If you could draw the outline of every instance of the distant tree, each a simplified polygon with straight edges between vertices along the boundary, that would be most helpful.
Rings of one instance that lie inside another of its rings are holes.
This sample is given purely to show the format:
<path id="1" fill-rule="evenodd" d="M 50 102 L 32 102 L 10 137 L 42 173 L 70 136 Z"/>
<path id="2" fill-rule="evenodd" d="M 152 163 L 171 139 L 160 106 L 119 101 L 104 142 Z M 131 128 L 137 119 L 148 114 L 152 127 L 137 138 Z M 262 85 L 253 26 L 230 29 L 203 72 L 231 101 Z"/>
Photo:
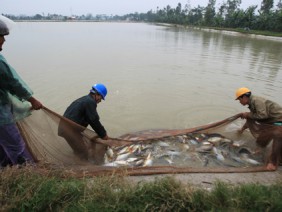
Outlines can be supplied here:
<path id="1" fill-rule="evenodd" d="M 205 19 L 205 24 L 209 26 L 213 26 L 215 15 L 216 14 L 215 10 L 215 6 L 216 0 L 209 0 L 209 2 L 206 8 L 205 9 L 205 14 L 204 21 Z"/>
<path id="2" fill-rule="evenodd" d="M 43 16 L 39 14 L 36 14 L 34 17 L 35 20 L 42 20 L 43 18 Z"/>
<path id="3" fill-rule="evenodd" d="M 282 9 L 282 0 L 279 0 L 278 4 L 277 2 L 277 9 L 280 10 Z"/>
<path id="4" fill-rule="evenodd" d="M 243 27 L 248 27 L 250 29 L 255 28 L 256 23 L 256 19 L 255 10 L 256 10 L 258 6 L 256 4 L 255 6 L 251 6 L 246 9 L 245 12 L 245 22 L 244 20 L 245 26 Z"/>
<path id="5" fill-rule="evenodd" d="M 93 19 L 93 15 L 91 13 L 87 13 L 89 14 L 86 14 L 85 18 L 86 20 L 90 20 Z"/>
<path id="6" fill-rule="evenodd" d="M 227 5 L 226 3 L 227 9 L 227 13 L 230 15 L 238 9 L 241 3 L 241 0 L 227 0 Z"/>
<path id="7" fill-rule="evenodd" d="M 263 0 L 261 4 L 261 6 L 260 11 L 265 14 L 269 14 L 271 9 L 272 9 L 274 4 L 274 0 Z"/>
<path id="8" fill-rule="evenodd" d="M 239 9 L 240 3 L 241 5 L 241 0 L 227 0 L 226 7 L 225 5 L 226 10 L 225 21 L 225 26 L 228 27 L 234 27 L 239 25 L 238 22 L 239 21 L 235 19 L 237 19 L 240 12 Z"/>
<path id="9" fill-rule="evenodd" d="M 188 15 L 189 17 L 189 22 L 193 25 L 202 25 L 203 21 L 203 16 L 205 8 L 198 5 L 198 7 L 193 9 L 192 8 Z"/>

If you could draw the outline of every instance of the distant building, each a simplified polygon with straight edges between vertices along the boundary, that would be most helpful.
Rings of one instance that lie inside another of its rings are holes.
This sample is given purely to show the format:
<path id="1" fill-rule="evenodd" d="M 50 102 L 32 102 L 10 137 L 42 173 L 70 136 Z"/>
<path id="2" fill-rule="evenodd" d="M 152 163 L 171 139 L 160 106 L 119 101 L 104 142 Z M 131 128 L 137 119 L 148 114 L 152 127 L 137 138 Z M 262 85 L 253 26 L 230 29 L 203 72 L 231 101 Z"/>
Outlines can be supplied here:
<path id="1" fill-rule="evenodd" d="M 71 16 L 67 17 L 67 20 L 76 20 L 76 17 L 74 16 Z"/>

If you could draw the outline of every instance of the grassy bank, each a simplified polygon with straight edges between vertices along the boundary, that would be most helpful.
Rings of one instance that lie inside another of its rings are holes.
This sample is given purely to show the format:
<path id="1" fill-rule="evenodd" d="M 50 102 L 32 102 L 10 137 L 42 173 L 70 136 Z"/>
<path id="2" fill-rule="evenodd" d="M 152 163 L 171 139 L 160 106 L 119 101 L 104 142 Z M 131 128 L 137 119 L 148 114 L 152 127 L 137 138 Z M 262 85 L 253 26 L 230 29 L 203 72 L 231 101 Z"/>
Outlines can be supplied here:
<path id="1" fill-rule="evenodd" d="M 262 35 L 264 36 L 281 37 L 282 39 L 282 33 L 276 32 L 267 31 L 251 30 L 252 29 L 247 30 L 242 28 L 209 28 L 211 29 L 220 30 L 229 31 L 238 32 L 246 34 Z"/>
<path id="2" fill-rule="evenodd" d="M 210 191 L 209 191 L 186 184 L 180 182 L 171 177 L 167 177 L 156 180 L 152 182 L 147 182 L 136 184 L 131 184 L 122 176 L 108 176 L 91 178 L 77 179 L 69 177 L 62 173 L 57 171 L 51 171 L 40 173 L 31 168 L 24 168 L 20 169 L 11 168 L 0 171 L 0 191 L 1 211 L 185 211 L 189 210 L 194 211 L 259 211 L 282 211 L 282 183 L 269 186 L 265 186 L 256 184 L 249 184 L 234 187 L 220 182 Z"/>

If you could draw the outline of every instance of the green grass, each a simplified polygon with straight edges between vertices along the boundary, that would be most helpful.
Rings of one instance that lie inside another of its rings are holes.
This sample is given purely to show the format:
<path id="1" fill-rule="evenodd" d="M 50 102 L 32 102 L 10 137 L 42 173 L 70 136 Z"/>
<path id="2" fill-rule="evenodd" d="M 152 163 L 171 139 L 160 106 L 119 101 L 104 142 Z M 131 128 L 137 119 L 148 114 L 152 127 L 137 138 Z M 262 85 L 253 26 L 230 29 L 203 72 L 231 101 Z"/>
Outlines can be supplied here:
<path id="1" fill-rule="evenodd" d="M 24 168 L 20 169 L 12 168 L 0 171 L 0 199 L 1 211 L 104 211 L 282 211 L 282 183 L 278 183 L 270 186 L 266 186 L 257 184 L 246 184 L 238 186 L 232 186 L 219 181 L 215 185 L 210 191 L 187 184 L 181 182 L 172 177 L 157 178 L 153 181 L 137 183 L 131 183 L 123 176 L 102 176 L 90 178 L 77 179 L 72 177 L 67 177 L 65 173 L 56 171 L 51 171 L 42 173 L 33 168 Z"/>

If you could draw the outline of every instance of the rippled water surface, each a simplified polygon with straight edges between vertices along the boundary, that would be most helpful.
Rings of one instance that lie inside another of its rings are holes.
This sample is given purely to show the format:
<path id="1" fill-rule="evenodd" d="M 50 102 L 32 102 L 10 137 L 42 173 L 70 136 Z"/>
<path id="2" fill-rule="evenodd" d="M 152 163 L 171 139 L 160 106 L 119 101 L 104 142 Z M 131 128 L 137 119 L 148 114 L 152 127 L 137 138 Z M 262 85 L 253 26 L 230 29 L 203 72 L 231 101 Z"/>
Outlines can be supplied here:
<path id="1" fill-rule="evenodd" d="M 31 23 L 18 23 L 6 38 L 2 53 L 34 91 L 36 97 L 42 101 L 45 106 L 61 114 L 73 100 L 88 93 L 91 85 L 98 82 L 103 83 L 108 87 L 108 95 L 105 101 L 98 105 L 101 121 L 107 130 L 110 136 L 118 136 L 126 133 L 149 129 L 178 129 L 194 127 L 223 119 L 248 109 L 234 100 L 235 91 L 238 87 L 247 86 L 257 95 L 264 96 L 282 104 L 282 42 L 240 34 L 178 28 L 165 26 L 131 23 L 81 23 L 77 22 L 53 23 L 29 22 Z"/>

